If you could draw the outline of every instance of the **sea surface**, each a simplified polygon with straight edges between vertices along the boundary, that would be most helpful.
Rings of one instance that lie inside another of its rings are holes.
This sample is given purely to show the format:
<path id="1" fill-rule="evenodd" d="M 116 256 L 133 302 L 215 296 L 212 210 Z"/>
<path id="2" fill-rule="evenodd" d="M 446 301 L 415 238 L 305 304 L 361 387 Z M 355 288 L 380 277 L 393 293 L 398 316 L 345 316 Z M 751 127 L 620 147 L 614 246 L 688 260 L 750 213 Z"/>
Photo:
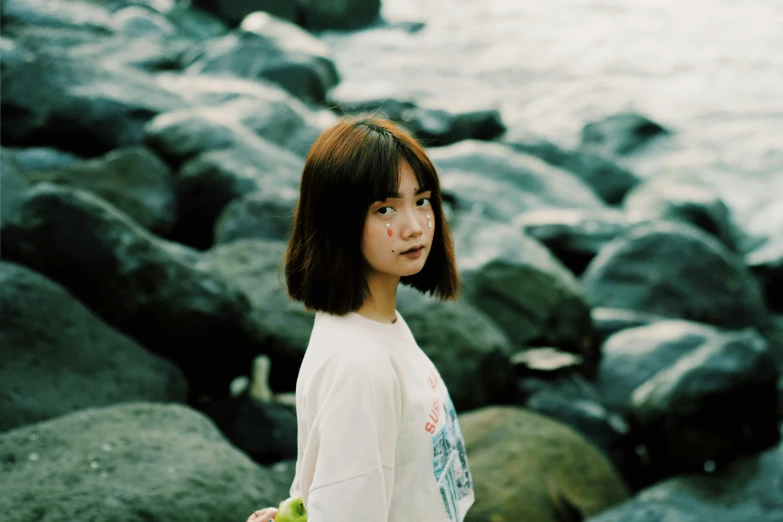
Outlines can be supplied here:
<path id="1" fill-rule="evenodd" d="M 393 24 L 352 33 L 324 33 L 319 36 L 331 50 L 343 79 L 340 92 L 408 98 L 430 106 L 498 108 L 511 137 L 541 136 L 570 149 L 578 145 L 583 124 L 623 111 L 637 111 L 671 129 L 674 135 L 621 162 L 642 177 L 666 175 L 712 185 L 729 205 L 739 225 L 770 234 L 769 210 L 762 221 L 754 218 L 759 208 L 773 206 L 783 235 L 783 0 L 692 0 L 688 2 L 659 0 L 383 0 L 383 16 Z M 424 28 L 412 34 L 394 23 L 410 21 L 424 22 Z"/>

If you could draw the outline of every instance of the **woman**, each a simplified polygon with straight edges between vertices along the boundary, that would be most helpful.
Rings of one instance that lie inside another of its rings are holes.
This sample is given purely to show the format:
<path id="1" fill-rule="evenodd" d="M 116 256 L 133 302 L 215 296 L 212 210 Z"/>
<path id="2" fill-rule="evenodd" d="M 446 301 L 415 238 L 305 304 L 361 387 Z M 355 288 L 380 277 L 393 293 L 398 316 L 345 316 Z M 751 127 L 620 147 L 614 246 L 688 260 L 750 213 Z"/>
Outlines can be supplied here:
<path id="1" fill-rule="evenodd" d="M 305 163 L 285 268 L 289 295 L 317 314 L 295 389 L 298 427 L 298 459 L 290 496 L 303 498 L 310 522 L 399 522 L 404 521 L 461 522 L 474 499 L 471 476 L 453 404 L 435 366 L 418 346 L 402 315 L 396 309 L 396 291 L 400 282 L 443 300 L 456 299 L 459 283 L 450 232 L 443 215 L 439 180 L 431 162 L 417 141 L 390 121 L 372 117 L 344 118 L 317 138 Z M 274 507 L 255 512 L 248 520 L 266 522 L 274 517 Z"/>

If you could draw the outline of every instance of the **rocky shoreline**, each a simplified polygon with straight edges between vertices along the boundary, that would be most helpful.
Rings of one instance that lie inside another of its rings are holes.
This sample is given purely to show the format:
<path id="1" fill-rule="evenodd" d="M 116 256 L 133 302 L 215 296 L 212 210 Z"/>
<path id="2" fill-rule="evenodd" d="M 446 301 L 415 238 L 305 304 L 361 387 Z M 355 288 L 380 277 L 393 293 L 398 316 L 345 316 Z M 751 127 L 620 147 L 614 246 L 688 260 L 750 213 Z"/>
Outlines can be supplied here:
<path id="1" fill-rule="evenodd" d="M 376 111 L 405 124 L 425 143 L 440 173 L 465 287 L 460 301 L 444 304 L 402 288 L 398 305 L 422 347 L 440 370 L 458 410 L 478 491 L 467 521 L 783 521 L 783 228 L 762 237 L 735 224 L 728 206 L 710 188 L 671 178 L 640 179 L 617 161 L 669 136 L 669 129 L 638 114 L 619 114 L 585 125 L 580 148 L 567 149 L 543 140 L 507 136 L 501 113 L 491 108 L 452 112 L 401 98 L 366 99 L 339 89 L 341 74 L 315 31 L 381 24 L 377 2 L 194 1 L 194 7 L 165 0 L 8 0 L 2 3 L 2 145 L 0 153 L 0 510 L 10 520 L 239 521 L 254 508 L 281 502 L 293 477 L 296 421 L 291 399 L 313 316 L 286 298 L 280 270 L 301 171 L 309 145 L 341 113 Z M 778 206 L 764 211 L 774 221 Z"/>

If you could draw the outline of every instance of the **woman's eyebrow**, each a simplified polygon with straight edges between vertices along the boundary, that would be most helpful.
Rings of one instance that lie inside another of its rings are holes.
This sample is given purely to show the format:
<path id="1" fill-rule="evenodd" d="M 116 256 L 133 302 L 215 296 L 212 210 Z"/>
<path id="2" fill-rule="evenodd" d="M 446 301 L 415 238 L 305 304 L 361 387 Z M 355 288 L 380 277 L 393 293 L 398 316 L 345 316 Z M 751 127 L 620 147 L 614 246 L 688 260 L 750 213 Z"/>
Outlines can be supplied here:
<path id="1" fill-rule="evenodd" d="M 393 192 L 388 194 L 386 199 L 400 199 L 404 196 L 398 192 Z M 432 189 L 424 188 L 419 188 L 416 192 L 415 190 L 414 196 L 416 196 L 429 191 Z"/>

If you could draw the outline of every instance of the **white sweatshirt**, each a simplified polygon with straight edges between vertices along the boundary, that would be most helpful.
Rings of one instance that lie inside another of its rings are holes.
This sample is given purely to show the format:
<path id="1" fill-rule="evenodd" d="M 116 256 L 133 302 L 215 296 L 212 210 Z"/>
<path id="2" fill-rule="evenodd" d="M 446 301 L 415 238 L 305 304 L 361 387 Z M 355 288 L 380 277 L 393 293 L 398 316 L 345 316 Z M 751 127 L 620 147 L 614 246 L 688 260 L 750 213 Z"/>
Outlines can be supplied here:
<path id="1" fill-rule="evenodd" d="M 386 324 L 368 319 L 356 313 L 338 316 L 318 312 L 296 385 L 296 404 L 298 428 L 298 453 L 295 478 L 289 492 L 292 497 L 302 496 L 308 515 L 308 522 L 335 522 L 350 521 L 373 522 L 461 522 L 474 501 L 472 478 L 456 413 L 445 386 L 432 362 L 419 347 L 400 313 L 395 324 Z"/>

